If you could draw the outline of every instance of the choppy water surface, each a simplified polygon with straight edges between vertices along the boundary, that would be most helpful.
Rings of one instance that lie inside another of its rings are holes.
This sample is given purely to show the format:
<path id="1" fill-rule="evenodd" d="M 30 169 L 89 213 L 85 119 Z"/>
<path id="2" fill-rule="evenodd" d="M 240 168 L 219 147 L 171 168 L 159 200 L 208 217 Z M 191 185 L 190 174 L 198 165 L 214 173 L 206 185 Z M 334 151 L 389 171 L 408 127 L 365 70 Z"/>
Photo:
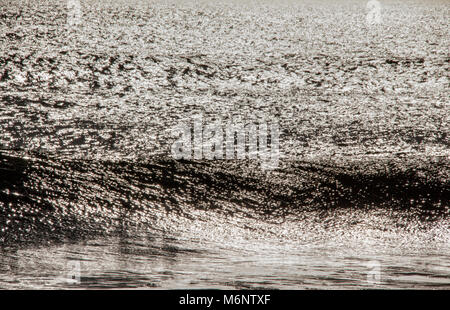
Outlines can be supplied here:
<path id="1" fill-rule="evenodd" d="M 382 2 L 382 23 L 371 27 L 365 23 L 366 1 L 191 2 L 187 1 L 81 1 L 81 23 L 67 22 L 67 4 L 63 1 L 0 1 L 0 288 L 450 288 L 449 122 L 449 1 L 426 1 Z M 201 113 L 206 123 L 216 119 L 246 123 L 276 120 L 280 129 L 280 167 L 274 171 L 263 171 L 255 160 L 177 161 L 170 156 L 174 128 Z M 69 284 L 67 280 L 74 264 L 80 265 L 80 283 Z"/>

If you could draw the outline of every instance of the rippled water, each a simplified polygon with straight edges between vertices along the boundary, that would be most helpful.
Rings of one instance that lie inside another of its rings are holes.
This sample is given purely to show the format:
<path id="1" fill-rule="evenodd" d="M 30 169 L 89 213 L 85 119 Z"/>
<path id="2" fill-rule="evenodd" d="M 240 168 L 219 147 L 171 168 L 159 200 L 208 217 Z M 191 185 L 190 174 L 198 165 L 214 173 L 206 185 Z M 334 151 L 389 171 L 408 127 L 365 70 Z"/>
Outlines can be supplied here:
<path id="1" fill-rule="evenodd" d="M 1 286 L 8 289 L 29 288 L 154 288 L 170 289 L 193 288 L 249 289 L 305 289 L 412 288 L 417 289 L 450 288 L 450 253 L 448 244 L 416 245 L 425 240 L 415 240 L 415 246 L 392 243 L 388 246 L 379 240 L 355 240 L 337 243 L 333 240 L 310 243 L 292 243 L 263 240 L 230 240 L 224 244 L 183 237 L 170 238 L 166 236 L 138 236 L 134 235 L 100 239 L 54 246 L 26 249 L 6 250 L 1 252 Z M 69 282 L 74 262 L 80 262 L 80 282 Z M 380 266 L 379 279 L 371 281 L 370 274 L 374 262 Z"/>
<path id="2" fill-rule="evenodd" d="M 65 1 L 0 1 L 0 288 L 446 288 L 450 288 L 449 121 L 449 1 L 426 1 L 382 2 L 383 22 L 376 26 L 365 25 L 366 1 L 355 1 L 198 2 L 184 1 L 81 1 L 81 23 L 68 22 Z M 256 160 L 174 161 L 170 155 L 174 128 L 201 113 L 205 123 L 218 119 L 243 123 L 278 122 L 280 129 L 280 167 L 274 171 L 263 171 Z M 67 283 L 78 263 L 80 282 Z"/>

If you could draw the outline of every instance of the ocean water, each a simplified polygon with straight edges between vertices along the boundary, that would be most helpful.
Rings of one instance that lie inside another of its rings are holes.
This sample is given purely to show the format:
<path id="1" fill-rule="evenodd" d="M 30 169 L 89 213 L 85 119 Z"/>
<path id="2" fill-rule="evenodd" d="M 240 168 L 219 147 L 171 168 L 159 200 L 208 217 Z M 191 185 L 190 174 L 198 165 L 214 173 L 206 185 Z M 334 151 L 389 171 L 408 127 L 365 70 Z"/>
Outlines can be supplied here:
<path id="1" fill-rule="evenodd" d="M 367 25 L 367 1 L 79 1 L 0 1 L 0 258 L 0 289 L 47 288 L 168 288 L 285 289 L 450 288 L 449 122 L 449 1 L 381 1 L 381 23 Z M 215 121 L 248 124 L 275 123 L 279 126 L 279 166 L 272 170 L 263 170 L 259 160 L 175 160 L 171 153 L 176 126 L 189 125 L 200 114 L 205 126 Z"/>

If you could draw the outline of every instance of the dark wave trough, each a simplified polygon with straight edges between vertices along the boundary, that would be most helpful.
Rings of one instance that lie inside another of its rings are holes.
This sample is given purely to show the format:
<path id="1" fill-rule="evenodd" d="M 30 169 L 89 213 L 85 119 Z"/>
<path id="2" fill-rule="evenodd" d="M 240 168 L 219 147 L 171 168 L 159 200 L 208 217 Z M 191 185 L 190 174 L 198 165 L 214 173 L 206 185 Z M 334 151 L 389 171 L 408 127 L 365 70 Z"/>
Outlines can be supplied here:
<path id="1" fill-rule="evenodd" d="M 342 166 L 336 163 L 324 162 L 287 162 L 281 169 L 270 172 L 255 172 L 251 162 L 180 161 L 164 158 L 155 158 L 144 162 L 77 160 L 39 155 L 25 157 L 3 152 L 1 156 L 0 211 L 1 234 L 0 239 L 3 245 L 21 242 L 41 242 L 41 239 L 61 240 L 117 233 L 124 229 L 136 227 L 150 231 L 165 230 L 170 233 L 170 227 L 160 226 L 160 219 L 171 214 L 193 220 L 205 220 L 196 215 L 195 210 L 209 211 L 211 216 L 247 217 L 270 223 L 282 222 L 287 220 L 300 222 L 305 218 L 315 218 L 318 223 L 334 221 L 336 212 L 345 208 L 347 212 L 375 210 L 391 217 L 392 222 L 379 229 L 389 230 L 401 226 L 413 226 L 417 229 L 446 218 L 450 211 L 449 201 L 448 164 L 445 159 L 435 159 L 432 163 L 415 160 L 363 162 Z M 344 226 L 350 223 L 335 223 Z"/>

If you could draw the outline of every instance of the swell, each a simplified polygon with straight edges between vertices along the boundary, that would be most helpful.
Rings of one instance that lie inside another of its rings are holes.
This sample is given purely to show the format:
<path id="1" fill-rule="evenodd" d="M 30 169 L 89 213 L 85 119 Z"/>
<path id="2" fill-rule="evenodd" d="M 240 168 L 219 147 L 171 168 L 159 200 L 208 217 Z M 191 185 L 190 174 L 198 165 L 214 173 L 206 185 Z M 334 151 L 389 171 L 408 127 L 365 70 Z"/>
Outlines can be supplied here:
<path id="1" fill-rule="evenodd" d="M 231 57 L 221 59 L 214 55 L 179 53 L 175 55 L 164 53 L 150 53 L 144 49 L 138 53 L 128 50 L 119 54 L 113 50 L 105 52 L 81 50 L 79 46 L 73 49 L 58 46 L 52 54 L 43 54 L 28 47 L 26 52 L 14 50 L 0 53 L 0 88 L 6 92 L 12 89 L 22 91 L 47 93 L 64 98 L 69 93 L 119 99 L 135 98 L 147 93 L 156 94 L 174 90 L 196 93 L 211 93 L 217 96 L 236 96 L 243 92 L 247 95 L 257 97 L 269 89 L 271 93 L 295 94 L 304 93 L 313 94 L 317 92 L 380 94 L 409 94 L 415 92 L 430 95 L 448 86 L 443 70 L 449 58 L 444 55 L 430 55 L 426 58 L 420 57 L 403 57 L 392 55 L 377 54 L 373 51 L 353 57 L 319 53 L 313 55 L 285 53 L 278 58 L 262 56 L 247 62 Z M 401 75 L 402 79 L 392 81 L 389 87 L 381 83 L 387 76 L 367 76 L 367 72 L 373 69 L 395 75 Z M 364 87 L 355 81 L 371 79 Z M 433 81 L 428 77 L 433 70 L 438 72 Z M 292 76 L 305 82 L 294 85 Z M 268 73 L 276 73 L 276 78 L 267 78 Z M 316 77 L 323 74 L 329 78 Z M 425 72 L 420 77 L 416 72 Z M 236 81 L 240 86 L 236 90 Z M 285 84 L 292 84 L 288 89 Z M 405 89 L 404 84 L 410 85 Z M 326 80 L 337 81 L 331 83 Z"/>
<path id="2" fill-rule="evenodd" d="M 311 162 L 297 161 L 285 162 L 280 169 L 270 172 L 258 172 L 250 161 L 175 161 L 166 157 L 157 157 L 144 161 L 124 161 L 76 160 L 41 154 L 22 154 L 11 152 L 0 152 L 0 244 L 5 245 L 86 238 L 98 235 L 111 235 L 135 229 L 154 231 L 170 231 L 174 222 L 168 222 L 167 218 L 181 218 L 190 222 L 208 220 L 199 216 L 199 211 L 212 217 L 225 216 L 232 223 L 233 217 L 248 218 L 263 223 L 275 223 L 287 220 L 300 222 L 308 215 L 315 214 L 319 220 L 326 221 L 333 217 L 336 211 L 380 212 L 406 222 L 420 223 L 424 225 L 448 218 L 450 212 L 449 199 L 449 168 L 445 158 L 380 159 L 341 163 L 329 161 Z"/>

